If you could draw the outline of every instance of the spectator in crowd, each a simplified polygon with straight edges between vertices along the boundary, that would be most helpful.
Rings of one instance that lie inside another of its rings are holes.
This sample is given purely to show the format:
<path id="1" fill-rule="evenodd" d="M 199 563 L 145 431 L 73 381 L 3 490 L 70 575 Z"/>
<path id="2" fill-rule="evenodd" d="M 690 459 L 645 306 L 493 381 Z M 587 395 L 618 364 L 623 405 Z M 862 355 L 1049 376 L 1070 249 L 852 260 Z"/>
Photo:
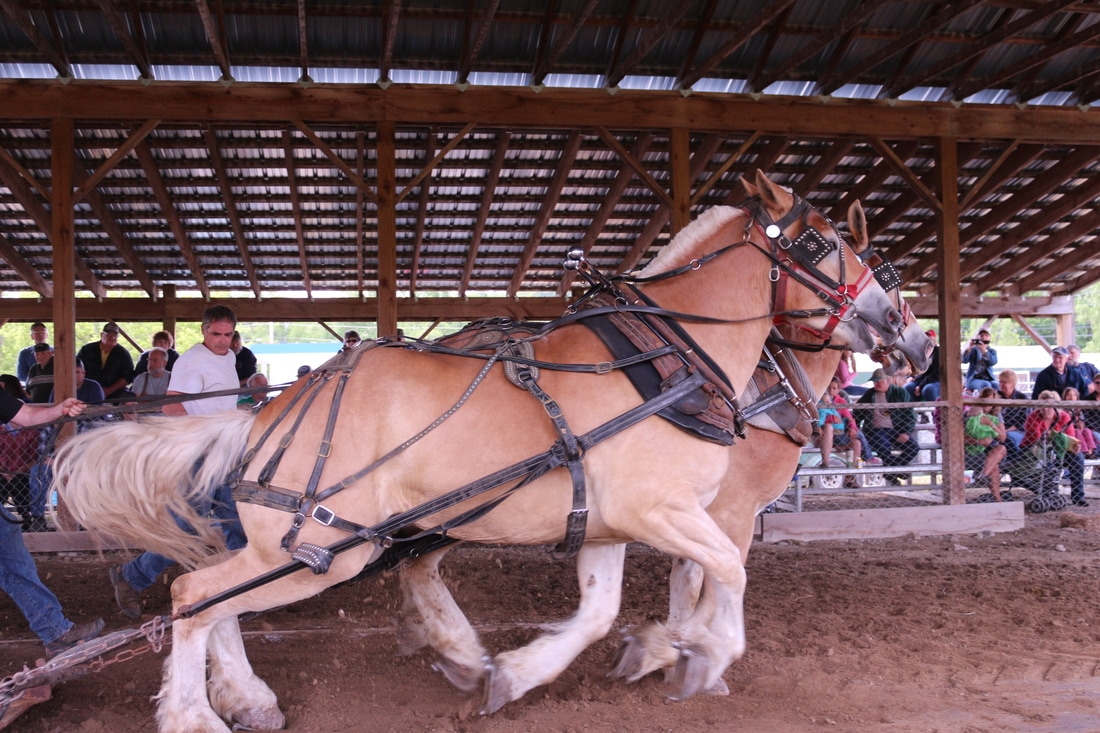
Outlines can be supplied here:
<path id="1" fill-rule="evenodd" d="M 992 372 L 992 367 L 997 364 L 997 351 L 989 345 L 991 341 L 991 335 L 988 330 L 982 329 L 963 352 L 962 361 L 967 364 L 965 388 L 976 394 L 986 387 L 997 388 Z"/>
<path id="2" fill-rule="evenodd" d="M 27 550 L 18 524 L 5 521 L 6 517 L 0 517 L 0 586 L 11 598 L 26 618 L 33 632 L 42 641 L 49 656 L 54 656 L 82 642 L 95 638 L 105 625 L 102 619 L 75 624 L 66 617 L 56 596 L 42 583 L 32 558 Z M 24 404 L 7 393 L 0 395 L 0 423 L 10 423 L 26 427 L 68 416 L 78 416 L 85 406 L 77 399 L 70 398 L 56 405 L 46 406 Z"/>
<path id="3" fill-rule="evenodd" d="M 205 310 L 201 328 L 204 341 L 193 346 L 180 356 L 172 373 L 167 395 L 198 395 L 209 392 L 222 392 L 239 388 L 236 369 L 236 355 L 231 348 L 236 321 L 235 313 L 225 305 L 214 305 Z M 129 618 L 139 618 L 142 613 L 141 592 L 150 586 L 174 561 L 148 551 L 127 563 L 109 568 L 109 577 L 117 603 L 122 613 Z M 244 547 L 246 541 L 228 484 L 222 484 L 210 496 L 201 498 L 202 506 L 195 506 L 203 514 L 211 515 L 217 519 L 225 536 L 227 549 L 236 550 Z M 232 393 L 168 404 L 163 407 L 164 414 L 169 416 L 196 415 L 211 415 L 236 408 L 236 397 Z"/>
<path id="4" fill-rule="evenodd" d="M 867 391 L 867 387 L 857 386 L 853 383 L 857 372 L 854 354 L 851 349 L 845 348 L 841 352 L 841 358 L 839 362 L 834 376 L 837 377 L 841 386 L 841 390 L 851 397 L 855 397 L 861 395 Z"/>
<path id="5" fill-rule="evenodd" d="M 1059 396 L 1068 386 L 1077 389 L 1079 394 L 1084 394 L 1088 392 L 1089 386 L 1083 379 L 1079 371 L 1068 367 L 1069 353 L 1067 347 L 1057 346 L 1051 352 L 1052 363 L 1039 372 L 1035 380 L 1031 398 L 1036 399 L 1041 392 L 1049 391 Z"/>
<path id="6" fill-rule="evenodd" d="M 265 404 L 268 400 L 268 393 L 266 389 L 269 383 L 267 377 L 262 372 L 258 372 L 247 379 L 246 388 L 258 390 L 249 394 L 245 395 L 237 401 L 237 407 L 241 409 L 254 409 Z"/>
<path id="7" fill-rule="evenodd" d="M 30 471 L 39 459 L 39 431 L 28 428 L 18 428 L 9 424 L 0 426 L 0 498 L 10 497 L 12 504 L 22 519 L 22 531 L 27 532 L 47 531 L 44 503 L 35 502 L 31 493 Z"/>
<path id="8" fill-rule="evenodd" d="M 825 465 L 835 446 L 852 452 L 852 465 L 861 466 L 864 460 L 871 458 L 872 452 L 866 438 L 858 426 L 850 410 L 845 407 L 848 403 L 840 389 L 840 380 L 834 376 L 819 407 L 819 422 L 820 434 L 818 442 L 822 458 L 822 465 Z"/>
<path id="9" fill-rule="evenodd" d="M 257 372 L 257 359 L 252 351 L 247 347 L 243 346 L 239 332 L 234 331 L 232 335 L 232 342 L 230 348 L 235 356 L 235 368 L 238 378 L 238 386 L 242 387 L 246 385 L 248 378 Z"/>
<path id="10" fill-rule="evenodd" d="M 1033 409 L 1028 416 L 1025 426 L 1025 435 L 1020 447 L 1027 449 L 1058 432 L 1077 439 L 1070 413 L 1051 404 L 1046 404 Z M 1078 452 L 1064 452 L 1063 465 L 1068 473 L 1071 487 L 1071 502 L 1079 506 L 1088 506 L 1084 491 L 1084 458 L 1082 454 Z M 1058 393 L 1048 390 L 1038 394 L 1035 399 L 1049 403 L 1056 403 L 1060 401 Z"/>
<path id="11" fill-rule="evenodd" d="M 174 338 L 170 332 L 162 330 L 154 333 L 152 337 L 152 348 L 158 347 L 164 349 L 168 357 L 166 369 L 170 372 L 179 356 L 178 352 L 174 348 Z M 135 377 L 149 370 L 148 361 L 149 351 L 145 351 L 140 356 L 134 373 Z"/>
<path id="12" fill-rule="evenodd" d="M 166 395 L 171 375 L 167 368 L 169 356 L 166 348 L 155 346 L 142 356 L 146 358 L 147 370 L 135 376 L 131 391 L 139 398 L 146 398 Z"/>
<path id="13" fill-rule="evenodd" d="M 922 373 L 914 377 L 914 379 L 904 386 L 914 400 L 929 401 L 938 401 L 940 394 L 940 384 L 939 359 L 940 347 L 936 341 L 937 335 L 935 330 L 929 329 L 925 333 L 935 344 L 930 357 L 929 367 Z"/>
<path id="14" fill-rule="evenodd" d="M 81 359 L 77 358 L 75 365 L 74 372 L 76 384 L 76 397 L 84 403 L 104 402 L 104 393 L 102 387 L 97 381 L 87 378 L 85 368 Z M 56 399 L 52 390 L 49 401 L 52 402 Z"/>
<path id="15" fill-rule="evenodd" d="M 989 405 L 973 405 L 964 425 L 964 443 L 966 467 L 975 472 L 972 485 L 976 487 L 989 486 L 995 502 L 1002 502 L 1000 465 L 1006 454 L 1005 440 L 1006 434 L 1001 418 L 998 414 L 999 408 Z M 978 396 L 982 399 L 991 399 L 997 397 L 998 393 L 996 389 L 987 387 L 982 389 Z"/>
<path id="16" fill-rule="evenodd" d="M 32 403 L 45 403 L 49 401 L 53 388 L 54 377 L 53 368 L 53 352 L 49 344 L 40 343 L 33 346 L 35 363 L 30 369 L 26 383 L 27 391 Z"/>
<path id="17" fill-rule="evenodd" d="M 1010 459 L 1018 455 L 1024 434 L 1024 426 L 1029 409 L 1025 407 L 1009 407 L 1002 408 L 1000 415 L 1006 434 L 1005 445 Z M 998 376 L 998 382 L 999 388 L 996 396 L 1005 399 L 1022 400 L 1029 397 L 1017 389 L 1018 379 L 1016 374 L 1013 370 L 1005 369 Z"/>
<path id="18" fill-rule="evenodd" d="M 1069 411 L 1072 418 L 1072 424 L 1076 436 L 1080 443 L 1080 452 L 1086 456 L 1094 454 L 1097 448 L 1097 443 L 1093 432 L 1086 426 L 1083 415 L 1084 410 L 1080 408 L 1071 408 Z M 1079 393 L 1074 387 L 1066 387 L 1061 396 L 1065 402 L 1075 402 L 1082 399 Z"/>
<path id="19" fill-rule="evenodd" d="M 356 347 L 361 341 L 358 331 L 354 330 L 346 330 L 344 336 L 343 345 L 339 352 L 344 352 Z"/>
<path id="20" fill-rule="evenodd" d="M 1068 353 L 1067 368 L 1072 369 L 1077 371 L 1087 386 L 1092 384 L 1093 378 L 1097 376 L 1099 370 L 1093 363 L 1081 361 L 1081 348 L 1076 344 L 1071 344 L 1066 347 Z M 1088 392 L 1081 392 L 1082 395 Z"/>
<path id="21" fill-rule="evenodd" d="M 134 364 L 130 352 L 119 343 L 120 327 L 115 322 L 109 322 L 102 328 L 100 340 L 86 344 L 78 351 L 78 356 L 83 363 L 87 378 L 99 384 L 106 398 L 110 398 L 127 396 L 127 388 L 134 376 Z"/>
<path id="22" fill-rule="evenodd" d="M 884 466 L 897 466 L 910 464 L 920 451 L 913 432 L 915 427 L 915 414 L 913 409 L 904 405 L 909 402 L 908 394 L 904 388 L 892 384 L 881 368 L 874 370 L 872 377 L 873 387 L 858 399 L 857 405 L 874 406 L 874 409 L 865 409 L 857 412 L 860 426 L 871 448 Z M 885 474 L 886 480 L 893 485 L 898 485 L 902 482 L 897 474 Z"/>
<path id="23" fill-rule="evenodd" d="M 309 365 L 301 365 L 297 370 L 296 377 L 300 379 L 304 376 L 308 375 L 312 370 Z"/>
<path id="24" fill-rule="evenodd" d="M 34 347 L 39 344 L 47 342 L 49 336 L 47 327 L 41 322 L 36 322 L 31 325 L 30 332 L 33 344 L 20 350 L 17 360 L 17 366 L 16 375 L 21 382 L 26 383 L 29 377 L 29 370 L 35 365 L 34 351 Z"/>

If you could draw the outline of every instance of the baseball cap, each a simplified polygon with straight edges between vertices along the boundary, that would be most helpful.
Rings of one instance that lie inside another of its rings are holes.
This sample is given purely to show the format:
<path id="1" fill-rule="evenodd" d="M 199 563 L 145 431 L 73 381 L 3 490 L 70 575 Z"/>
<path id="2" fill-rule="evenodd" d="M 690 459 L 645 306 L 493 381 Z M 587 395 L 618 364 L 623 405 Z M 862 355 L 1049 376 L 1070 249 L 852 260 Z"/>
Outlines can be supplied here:
<path id="1" fill-rule="evenodd" d="M 1068 356 L 1069 354 L 1068 350 L 1064 347 L 1058 346 L 1053 349 L 1051 353 L 1060 355 L 1064 356 Z"/>
<path id="2" fill-rule="evenodd" d="M 102 329 L 102 332 L 109 332 L 120 333 L 120 329 L 116 323 L 112 322 L 107 322 Z"/>
<path id="3" fill-rule="evenodd" d="M 48 343 L 39 343 L 34 345 L 34 351 L 37 352 L 50 351 L 51 347 Z"/>
<path id="4" fill-rule="evenodd" d="M 875 381 L 884 380 L 887 378 L 885 373 L 882 368 L 878 368 L 873 371 L 871 377 L 871 381 Z"/>

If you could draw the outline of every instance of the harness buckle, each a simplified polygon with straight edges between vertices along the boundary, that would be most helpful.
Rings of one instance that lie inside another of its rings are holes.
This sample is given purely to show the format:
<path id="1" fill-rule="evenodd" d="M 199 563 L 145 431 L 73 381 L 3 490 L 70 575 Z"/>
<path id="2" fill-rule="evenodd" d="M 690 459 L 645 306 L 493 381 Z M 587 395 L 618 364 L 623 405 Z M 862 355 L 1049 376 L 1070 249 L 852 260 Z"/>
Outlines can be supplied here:
<path id="1" fill-rule="evenodd" d="M 310 515 L 310 517 L 319 523 L 325 526 L 331 526 L 333 522 L 337 517 L 336 514 L 326 507 L 322 505 L 318 504 L 314 508 Z"/>
<path id="2" fill-rule="evenodd" d="M 775 283 L 779 281 L 781 276 L 780 269 L 778 264 L 773 264 L 769 271 L 769 282 Z"/>
<path id="3" fill-rule="evenodd" d="M 608 361 L 599 362 L 594 365 L 596 374 L 608 374 L 613 370 L 612 363 Z"/>

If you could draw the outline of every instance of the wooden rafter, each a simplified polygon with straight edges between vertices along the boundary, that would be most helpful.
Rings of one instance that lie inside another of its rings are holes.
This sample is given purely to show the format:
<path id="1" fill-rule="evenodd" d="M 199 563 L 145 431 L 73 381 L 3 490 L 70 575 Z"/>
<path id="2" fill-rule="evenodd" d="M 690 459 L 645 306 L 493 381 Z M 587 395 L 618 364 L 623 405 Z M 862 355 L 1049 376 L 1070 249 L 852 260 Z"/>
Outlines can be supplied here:
<path id="1" fill-rule="evenodd" d="M 692 196 L 692 205 L 696 204 L 734 167 L 756 142 L 762 136 L 758 133 L 753 133 L 744 140 L 739 147 L 724 160 L 696 189 Z M 706 150 L 711 150 L 705 157 L 710 158 L 717 152 L 721 145 L 721 139 L 717 136 L 709 137 L 696 153 L 701 154 Z"/>
<path id="2" fill-rule="evenodd" d="M 63 48 L 54 45 L 41 34 L 31 19 L 29 12 L 14 0 L 0 0 L 0 8 L 43 56 L 55 69 L 60 77 L 64 79 L 71 79 L 73 75 L 69 62 L 65 55 Z M 48 9 L 44 12 L 51 13 Z"/>
<path id="3" fill-rule="evenodd" d="M 289 188 L 291 207 L 300 264 L 303 287 L 308 297 L 312 299 L 312 286 L 309 268 L 309 262 L 302 219 L 300 199 L 298 189 L 295 158 L 291 132 L 286 129 L 283 133 L 283 141 L 285 153 L 285 162 L 287 173 L 287 184 Z"/>
<path id="4" fill-rule="evenodd" d="M 471 43 L 470 38 L 470 31 L 474 21 L 475 9 L 475 0 L 469 0 L 464 27 L 464 46 L 461 57 L 457 79 L 458 84 L 465 84 L 473 67 L 477 60 L 481 49 L 487 37 L 500 4 L 500 0 L 489 0 L 488 4 L 482 12 L 476 36 Z"/>
<path id="5" fill-rule="evenodd" d="M 300 82 L 308 82 L 312 81 L 309 73 L 308 32 L 307 21 L 306 0 L 298 0 L 297 5 L 297 23 L 300 69 Z"/>
<path id="6" fill-rule="evenodd" d="M 912 170 L 897 154 L 887 142 L 878 136 L 868 136 L 867 140 L 889 166 L 918 193 L 921 199 L 933 209 L 938 211 L 942 209 L 942 203 L 936 193 L 927 185 Z"/>
<path id="7" fill-rule="evenodd" d="M 217 65 L 221 70 L 223 82 L 233 80 L 224 33 L 224 25 L 220 16 L 217 23 L 210 10 L 207 0 L 195 0 L 197 10 L 199 14 L 204 31 Z"/>
<path id="8" fill-rule="evenodd" d="M 546 54 L 540 56 L 533 73 L 531 83 L 535 85 L 541 85 L 549 72 L 555 65 L 596 7 L 601 0 L 586 0 L 585 5 L 573 16 L 571 24 L 563 31 L 551 50 Z M 548 34 L 552 30 L 552 26 L 548 29 Z"/>
<path id="9" fill-rule="evenodd" d="M 17 274 L 44 298 L 51 298 L 53 294 L 53 285 L 43 278 L 36 268 L 32 265 L 20 254 L 18 250 L 7 238 L 0 234 L 0 255 Z"/>
<path id="10" fill-rule="evenodd" d="M 823 53 L 841 38 L 860 26 L 874 13 L 890 0 L 871 0 L 866 2 L 862 2 L 850 12 L 846 13 L 839 26 L 822 30 L 813 41 L 801 45 L 799 49 L 781 63 L 773 66 L 768 72 L 753 80 L 752 87 L 755 91 L 761 91 L 776 81 L 785 77 L 788 73 Z"/>
<path id="11" fill-rule="evenodd" d="M 613 134 L 605 128 L 599 127 L 596 131 L 601 140 L 618 155 L 621 160 L 631 167 L 639 178 L 664 204 L 672 205 L 672 200 L 668 191 L 654 179 L 647 168 L 621 144 Z"/>
<path id="12" fill-rule="evenodd" d="M 427 224 L 428 213 L 430 205 L 431 172 L 430 163 L 434 155 L 434 148 L 436 139 L 434 130 L 429 130 L 425 137 L 425 160 L 430 162 L 425 166 L 426 173 L 419 181 L 419 192 L 417 202 L 416 224 L 414 230 L 414 237 L 412 250 L 412 261 L 410 271 L 410 292 L 415 294 L 417 290 L 417 281 L 420 265 L 424 234 Z"/>
<path id="13" fill-rule="evenodd" d="M 705 36 L 712 26 L 718 0 L 706 0 L 704 7 L 697 17 L 691 40 L 686 51 L 679 71 L 676 76 L 678 80 L 686 77 L 694 63 L 700 47 Z M 678 88 L 682 88 L 679 84 L 675 84 Z"/>
<path id="14" fill-rule="evenodd" d="M 326 143 L 311 129 L 303 122 L 297 121 L 293 124 L 327 158 L 374 204 L 379 203 L 375 189 L 366 183 L 362 176 L 355 171 Z"/>
<path id="15" fill-rule="evenodd" d="M 130 134 L 125 142 L 118 148 L 89 175 L 84 175 L 78 183 L 79 187 L 73 194 L 73 203 L 78 203 L 108 175 L 117 165 L 126 156 L 160 124 L 160 120 L 148 120 Z"/>
<path id="16" fill-rule="evenodd" d="M 383 40 L 379 65 L 380 80 L 389 82 L 393 59 L 393 54 L 401 12 L 401 0 L 389 0 L 383 7 L 381 35 Z"/>
<path id="17" fill-rule="evenodd" d="M 840 139 L 828 141 L 827 148 L 814 165 L 799 180 L 795 190 L 803 197 L 809 196 L 826 176 L 837 168 L 838 164 L 844 159 L 855 145 L 855 139 Z"/>
<path id="18" fill-rule="evenodd" d="M 985 0 L 956 0 L 956 2 L 946 3 L 915 27 L 896 40 L 886 45 L 879 51 L 863 59 L 853 62 L 845 74 L 835 75 L 820 80 L 820 93 L 827 96 L 862 73 L 875 68 L 940 30 L 954 19 L 970 11 L 973 7 L 984 4 Z"/>
<path id="19" fill-rule="evenodd" d="M 532 226 L 524 251 L 521 256 L 508 291 L 508 296 L 515 296 L 520 289 L 547 227 L 553 215 L 562 190 L 571 171 L 582 140 L 580 132 L 573 132 L 565 143 L 553 177 L 547 188 L 541 208 Z"/>
<path id="20" fill-rule="evenodd" d="M 792 5 L 786 8 L 771 21 L 767 30 L 760 33 L 764 36 L 762 48 L 747 78 L 747 88 L 755 91 L 759 79 L 770 61 L 783 29 L 785 27 L 794 6 Z"/>
<path id="21" fill-rule="evenodd" d="M 1080 266 L 1096 255 L 1096 239 L 1075 247 L 1069 247 L 1072 243 L 1095 232 L 1100 226 L 1100 211 L 1094 211 L 1080 217 L 1068 226 L 1052 234 L 1049 239 L 1052 246 L 1051 259 L 1046 265 L 1039 267 L 1013 283 L 1012 289 L 1019 295 L 1024 295 L 1056 277 L 1060 274 Z"/>
<path id="22" fill-rule="evenodd" d="M 653 29 L 644 35 L 636 44 L 630 55 L 615 67 L 608 75 L 604 86 L 613 88 L 663 39 L 672 28 L 688 11 L 691 7 L 691 3 L 685 2 L 677 2 L 667 4 L 669 10 Z"/>
<path id="23" fill-rule="evenodd" d="M 134 249 L 114 214 L 104 202 L 97 189 L 87 186 L 88 176 L 78 159 L 73 169 L 73 182 L 80 190 L 87 189 L 84 195 L 86 202 L 100 222 L 102 228 L 131 270 L 135 279 L 149 296 L 155 299 L 159 296 L 156 285 L 141 260 L 140 256 Z M 76 201 L 74 194 L 74 206 Z"/>
<path id="24" fill-rule="evenodd" d="M 96 0 L 96 5 L 104 15 L 111 28 L 139 71 L 142 79 L 152 80 L 154 78 L 147 51 L 142 43 L 137 40 L 132 33 L 125 17 L 119 11 L 115 0 Z"/>
<path id="25" fill-rule="evenodd" d="M 135 153 L 141 165 L 154 196 L 184 258 L 191 271 L 197 286 L 205 299 L 210 299 L 210 290 L 197 255 L 165 185 L 155 158 L 147 140 L 142 140 L 135 148 Z"/>
<path id="26" fill-rule="evenodd" d="M 259 281 L 249 249 L 248 242 L 233 193 L 232 187 L 218 141 L 216 130 L 208 127 L 204 133 L 207 148 L 229 222 L 234 235 L 235 242 L 241 256 L 241 261 L 254 294 L 258 299 L 262 295 Z"/>
<path id="27" fill-rule="evenodd" d="M 412 189 L 421 184 L 444 159 L 453 150 L 460 144 L 475 127 L 475 123 L 470 123 L 455 135 L 433 156 L 427 162 L 421 170 L 397 195 L 397 202 L 402 201 Z"/>
<path id="28" fill-rule="evenodd" d="M 1068 6 L 1077 4 L 1077 0 L 1053 0 L 1044 3 L 1004 25 L 996 31 L 985 35 L 966 45 L 956 53 L 907 76 L 900 78 L 884 90 L 880 96 L 888 97 L 895 96 L 915 87 L 920 86 L 960 65 L 979 58 L 996 45 L 1023 32 L 1035 24 L 1063 10 Z M 1013 10 L 1006 10 L 1010 15 Z"/>
<path id="29" fill-rule="evenodd" d="M 740 28 L 716 51 L 695 67 L 685 76 L 676 82 L 676 88 L 688 89 L 718 66 L 723 61 L 751 40 L 753 36 L 793 5 L 795 0 L 778 0 L 764 6 L 761 10 Z M 680 5 L 688 7 L 690 3 L 677 3 L 673 6 Z"/>
<path id="30" fill-rule="evenodd" d="M 356 187 L 355 212 L 355 238 L 356 272 L 357 292 L 360 297 L 364 297 L 365 262 L 364 251 L 365 247 L 364 234 L 365 214 L 364 205 L 365 195 L 362 187 Z M 356 171 L 361 179 L 365 175 L 365 141 L 366 135 L 362 130 L 356 133 Z"/>
<path id="31" fill-rule="evenodd" d="M 509 144 L 511 140 L 511 134 L 507 131 L 502 130 L 499 134 L 489 167 L 489 173 L 486 179 L 476 219 L 473 228 L 470 245 L 466 254 L 466 260 L 459 287 L 459 296 L 465 296 L 469 287 L 477 257 L 496 190 L 506 158 Z"/>

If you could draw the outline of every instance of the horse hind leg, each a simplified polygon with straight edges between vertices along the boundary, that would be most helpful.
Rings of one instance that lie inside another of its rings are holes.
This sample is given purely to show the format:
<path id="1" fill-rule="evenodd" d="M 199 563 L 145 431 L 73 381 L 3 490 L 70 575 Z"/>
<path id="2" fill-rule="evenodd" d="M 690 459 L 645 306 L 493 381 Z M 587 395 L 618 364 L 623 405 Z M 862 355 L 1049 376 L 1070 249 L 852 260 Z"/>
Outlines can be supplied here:
<path id="1" fill-rule="evenodd" d="M 207 689 L 212 708 L 232 724 L 234 730 L 279 730 L 285 726 L 285 718 L 279 709 L 276 695 L 254 672 L 247 659 L 237 617 L 233 616 L 217 624 L 212 631 L 208 644 L 209 662 L 209 678 Z"/>
<path id="2" fill-rule="evenodd" d="M 486 663 L 488 675 L 481 714 L 490 714 L 537 686 L 550 683 L 589 645 L 607 634 L 619 612 L 626 545 L 597 545 L 585 544 L 578 555 L 577 568 L 581 599 L 577 612 L 569 619 L 554 626 L 554 631 L 540 637 L 527 646 L 500 654 Z"/>
<path id="3" fill-rule="evenodd" d="M 477 690 L 485 673 L 483 662 L 486 652 L 472 626 L 457 604 L 440 576 L 439 565 L 446 552 L 442 549 L 411 561 L 402 567 L 399 578 L 403 596 L 403 606 L 397 629 L 399 655 L 410 655 L 428 645 L 442 657 L 433 665 L 433 669 L 442 673 L 450 683 L 464 693 L 471 694 Z"/>

